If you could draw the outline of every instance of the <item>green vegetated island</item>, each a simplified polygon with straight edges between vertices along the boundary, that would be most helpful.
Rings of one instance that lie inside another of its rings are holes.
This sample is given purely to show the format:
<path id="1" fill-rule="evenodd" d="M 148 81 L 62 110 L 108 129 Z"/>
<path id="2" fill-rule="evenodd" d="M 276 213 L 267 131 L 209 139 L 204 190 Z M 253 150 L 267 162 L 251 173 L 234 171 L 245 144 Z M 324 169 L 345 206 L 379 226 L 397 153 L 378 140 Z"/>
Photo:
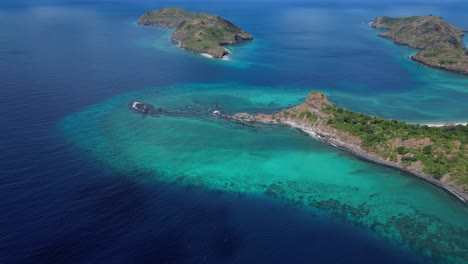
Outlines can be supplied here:
<path id="1" fill-rule="evenodd" d="M 396 168 L 411 173 L 444 189 L 466 203 L 468 202 L 468 125 L 457 125 L 438 127 L 432 127 L 425 125 L 411 124 L 394 120 L 389 120 L 354 112 L 336 106 L 328 101 L 327 97 L 322 92 L 311 92 L 304 103 L 275 114 L 265 114 L 261 113 L 254 115 L 246 113 L 239 113 L 226 117 L 243 122 L 253 122 L 269 124 L 285 124 L 299 129 L 320 140 L 342 149 L 346 150 L 359 157 L 383 165 Z"/>
<path id="2" fill-rule="evenodd" d="M 371 24 L 372 27 L 382 29 L 388 29 L 388 31 L 378 35 L 390 39 L 399 44 L 422 50 L 410 58 L 416 61 L 431 67 L 442 69 L 465 75 L 468 75 L 468 51 L 465 47 L 462 39 L 463 31 L 445 21 L 439 17 L 429 15 L 424 17 L 418 16 L 414 16 L 398 18 L 392 18 L 385 16 L 376 18 Z"/>
<path id="3" fill-rule="evenodd" d="M 172 35 L 171 40 L 179 45 L 181 48 L 195 52 L 207 54 L 215 58 L 221 58 L 230 53 L 223 47 L 227 45 L 233 45 L 248 40 L 253 40 L 252 36 L 226 19 L 217 16 L 200 13 L 193 13 L 177 8 L 165 8 L 148 12 L 139 18 L 138 24 L 155 26 L 159 27 L 176 28 L 175 32 Z"/>

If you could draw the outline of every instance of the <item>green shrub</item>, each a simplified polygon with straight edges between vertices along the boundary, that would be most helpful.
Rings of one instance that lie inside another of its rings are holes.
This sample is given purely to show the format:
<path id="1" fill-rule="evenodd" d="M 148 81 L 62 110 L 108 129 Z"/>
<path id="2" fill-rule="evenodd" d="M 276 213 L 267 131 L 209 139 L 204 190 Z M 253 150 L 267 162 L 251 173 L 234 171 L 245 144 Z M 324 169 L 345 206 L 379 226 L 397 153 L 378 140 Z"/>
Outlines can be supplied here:
<path id="1" fill-rule="evenodd" d="M 423 153 L 426 155 L 430 155 L 432 152 L 432 145 L 428 145 L 423 148 Z"/>

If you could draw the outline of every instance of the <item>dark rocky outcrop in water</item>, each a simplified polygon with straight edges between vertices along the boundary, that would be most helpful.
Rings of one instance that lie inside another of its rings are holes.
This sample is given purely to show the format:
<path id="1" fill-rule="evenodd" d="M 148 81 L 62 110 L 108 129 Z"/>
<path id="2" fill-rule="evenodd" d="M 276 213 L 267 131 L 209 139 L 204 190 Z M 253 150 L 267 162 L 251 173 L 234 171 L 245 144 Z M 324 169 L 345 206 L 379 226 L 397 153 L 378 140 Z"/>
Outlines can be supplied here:
<path id="1" fill-rule="evenodd" d="M 152 114 L 156 113 L 161 112 L 164 110 L 160 108 L 159 109 L 155 109 L 155 108 L 153 105 L 145 103 L 134 101 L 135 102 L 130 102 L 129 105 L 128 104 L 130 110 L 145 114 Z"/>
<path id="2" fill-rule="evenodd" d="M 215 117 L 220 118 L 229 119 L 230 116 L 222 111 L 218 104 L 209 104 L 201 103 L 196 106 L 188 106 L 172 108 L 168 109 L 154 106 L 150 104 L 136 101 L 131 101 L 128 105 L 129 110 L 147 116 L 151 116 L 158 117 L 162 116 L 183 117 L 196 117 L 200 118 Z"/>
<path id="3" fill-rule="evenodd" d="M 151 106 L 153 105 L 137 102 L 130 102 L 128 106 L 133 110 L 136 111 L 141 112 L 145 114 L 147 114 L 153 111 L 154 110 L 154 106 Z"/>

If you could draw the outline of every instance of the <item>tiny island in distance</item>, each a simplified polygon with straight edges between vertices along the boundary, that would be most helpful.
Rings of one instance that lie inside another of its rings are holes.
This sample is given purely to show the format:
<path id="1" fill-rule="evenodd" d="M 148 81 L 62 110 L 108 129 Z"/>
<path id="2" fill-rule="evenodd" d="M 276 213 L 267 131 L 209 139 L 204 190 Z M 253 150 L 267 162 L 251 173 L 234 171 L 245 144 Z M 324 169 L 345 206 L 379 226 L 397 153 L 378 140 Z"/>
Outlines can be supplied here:
<path id="1" fill-rule="evenodd" d="M 159 27 L 176 28 L 172 35 L 171 40 L 176 43 L 182 48 L 197 53 L 206 54 L 215 58 L 222 58 L 230 52 L 224 46 L 237 44 L 244 41 L 254 39 L 251 35 L 229 21 L 218 16 L 211 15 L 200 13 L 193 13 L 177 8 L 162 8 L 164 9 L 154 10 L 146 13 L 139 18 L 138 24 L 155 26 Z"/>
<path id="2" fill-rule="evenodd" d="M 370 23 L 372 27 L 380 29 L 387 29 L 387 31 L 378 35 L 382 37 L 392 39 L 395 43 L 422 50 L 415 55 L 411 57 L 411 59 L 428 66 L 454 72 L 468 76 L 468 51 L 465 47 L 462 39 L 463 31 L 445 21 L 442 18 L 431 15 L 422 17 L 420 16 L 415 16 L 396 18 L 392 18 L 385 16 L 376 18 L 375 21 Z"/>

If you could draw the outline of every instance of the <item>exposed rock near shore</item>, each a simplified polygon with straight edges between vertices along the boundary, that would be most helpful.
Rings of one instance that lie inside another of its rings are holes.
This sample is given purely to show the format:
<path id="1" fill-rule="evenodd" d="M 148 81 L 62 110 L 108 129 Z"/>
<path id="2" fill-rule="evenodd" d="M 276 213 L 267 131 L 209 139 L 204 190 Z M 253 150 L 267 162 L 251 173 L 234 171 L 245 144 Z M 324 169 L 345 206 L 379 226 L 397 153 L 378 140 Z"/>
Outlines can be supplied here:
<path id="1" fill-rule="evenodd" d="M 171 40 L 179 45 L 179 47 L 198 53 L 204 53 L 216 58 L 221 58 L 230 53 L 223 46 L 236 44 L 248 40 L 252 40 L 253 37 L 226 19 L 217 16 L 199 13 L 193 13 L 177 8 L 163 8 L 165 9 L 156 10 L 148 12 L 139 18 L 138 24 L 155 26 L 160 27 L 176 28 L 176 31 L 172 34 Z"/>
<path id="2" fill-rule="evenodd" d="M 457 162 L 465 162 L 454 157 L 467 158 L 468 143 L 464 137 L 454 141 L 448 133 L 454 133 L 446 127 L 431 127 L 404 123 L 393 120 L 385 120 L 381 118 L 368 116 L 340 108 L 329 102 L 326 96 L 320 92 L 313 92 L 308 94 L 304 103 L 272 115 L 259 113 L 254 115 L 246 113 L 238 113 L 228 117 L 238 121 L 250 123 L 255 122 L 267 124 L 284 124 L 297 128 L 322 141 L 349 152 L 363 159 L 386 166 L 396 168 L 414 175 L 443 189 L 455 196 L 464 202 L 468 204 L 468 169 L 464 163 L 456 164 L 460 166 L 447 166 L 447 170 L 433 170 L 434 163 L 433 159 L 447 159 Z M 374 130 L 360 133 L 345 127 L 353 127 L 354 122 L 360 122 L 363 128 Z M 381 133 L 385 133 L 385 138 L 374 142 L 368 137 L 377 136 Z M 468 126 L 453 126 L 454 129 L 462 129 L 462 134 L 468 133 Z M 444 145 L 453 143 L 454 144 L 444 149 Z M 378 131 L 383 126 L 383 132 Z M 357 117 L 353 121 L 351 117 Z"/>
<path id="3" fill-rule="evenodd" d="M 424 17 L 414 16 L 401 18 L 379 17 L 371 23 L 371 27 L 389 30 L 379 35 L 382 37 L 392 39 L 395 43 L 408 46 L 412 48 L 420 49 L 421 51 L 412 57 L 413 60 L 428 66 L 454 72 L 461 74 L 468 75 L 468 51 L 464 46 L 462 39 L 463 31 L 448 23 L 441 18 L 431 15 Z"/>

